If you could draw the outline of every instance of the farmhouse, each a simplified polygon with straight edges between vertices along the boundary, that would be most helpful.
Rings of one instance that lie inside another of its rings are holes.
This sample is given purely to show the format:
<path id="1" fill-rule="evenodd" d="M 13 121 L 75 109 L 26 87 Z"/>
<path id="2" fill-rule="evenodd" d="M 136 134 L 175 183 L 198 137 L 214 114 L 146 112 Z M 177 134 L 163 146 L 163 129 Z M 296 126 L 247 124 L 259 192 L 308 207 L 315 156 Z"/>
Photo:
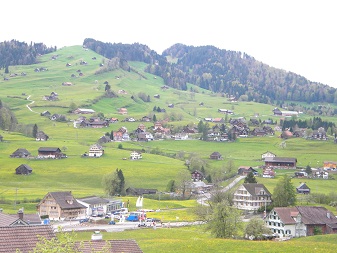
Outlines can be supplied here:
<path id="1" fill-rule="evenodd" d="M 66 191 L 62 192 L 51 192 L 47 193 L 37 206 L 37 210 L 40 216 L 48 215 L 50 220 L 63 220 L 78 219 L 85 218 L 86 211 L 86 207 L 78 202 L 72 195 L 70 191 Z"/>
<path id="2" fill-rule="evenodd" d="M 28 158 L 31 154 L 30 152 L 25 149 L 21 148 L 19 148 L 10 155 L 11 158 Z"/>
<path id="3" fill-rule="evenodd" d="M 277 157 L 266 157 L 265 160 L 265 166 L 267 167 L 280 168 L 295 169 L 296 167 L 297 159 L 295 158 Z"/>
<path id="4" fill-rule="evenodd" d="M 233 205 L 237 207 L 238 209 L 250 211 L 256 211 L 261 207 L 267 206 L 268 205 L 272 202 L 271 198 L 271 194 L 266 187 L 262 184 L 253 183 L 249 183 L 247 184 L 243 184 L 234 192 Z"/>
<path id="5" fill-rule="evenodd" d="M 101 157 L 104 153 L 103 147 L 102 146 L 97 144 L 94 144 L 90 146 L 89 151 L 89 157 Z"/>
<path id="6" fill-rule="evenodd" d="M 299 206 L 295 207 L 276 207 L 270 212 L 266 218 L 265 222 L 267 227 L 268 227 L 275 233 L 282 237 L 285 236 L 293 237 L 310 236 L 315 234 L 315 230 L 319 229 L 324 234 L 328 234 L 337 233 L 337 218 L 329 211 L 326 208 L 318 206 Z"/>
<path id="7" fill-rule="evenodd" d="M 38 158 L 52 158 L 54 159 L 67 157 L 63 154 L 59 148 L 53 147 L 40 147 L 38 150 Z"/>
<path id="8" fill-rule="evenodd" d="M 0 227 L 9 226 L 9 227 L 18 226 L 24 226 L 37 225 L 41 225 L 42 222 L 39 215 L 37 214 L 24 214 L 24 212 L 21 208 L 17 213 L 18 214 L 5 214 L 1 212 L 0 213 Z"/>
<path id="9" fill-rule="evenodd" d="M 26 164 L 22 164 L 18 167 L 17 167 L 15 171 L 17 175 L 28 175 L 32 173 L 32 168 Z"/>

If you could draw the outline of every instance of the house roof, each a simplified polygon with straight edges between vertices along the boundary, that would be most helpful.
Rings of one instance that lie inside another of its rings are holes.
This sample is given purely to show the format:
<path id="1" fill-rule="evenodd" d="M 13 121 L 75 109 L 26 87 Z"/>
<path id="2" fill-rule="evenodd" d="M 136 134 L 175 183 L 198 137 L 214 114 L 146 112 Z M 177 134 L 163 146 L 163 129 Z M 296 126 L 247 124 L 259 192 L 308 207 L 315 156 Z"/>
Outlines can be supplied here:
<path id="1" fill-rule="evenodd" d="M 30 155 L 30 152 L 27 150 L 23 148 L 20 148 L 18 149 L 11 154 L 14 155 L 22 155 L 20 154 L 26 155 Z"/>
<path id="2" fill-rule="evenodd" d="M 55 147 L 41 147 L 37 150 L 40 152 L 54 152 L 61 151 L 59 148 Z"/>
<path id="3" fill-rule="evenodd" d="M 95 196 L 90 196 L 86 197 L 77 199 L 83 202 L 87 203 L 91 205 L 107 203 L 111 202 L 107 199 Z"/>
<path id="4" fill-rule="evenodd" d="M 222 155 L 218 152 L 214 152 L 209 156 L 220 156 Z"/>
<path id="5" fill-rule="evenodd" d="M 17 221 L 18 219 L 18 217 L 15 217 L 11 215 L 3 214 L 5 213 L 0 213 L 0 227 L 10 226 L 11 225 Z"/>
<path id="6" fill-rule="evenodd" d="M 297 187 L 295 188 L 298 189 L 302 189 L 302 190 L 306 189 L 310 190 L 310 188 L 305 184 L 307 183 L 302 183 Z"/>
<path id="7" fill-rule="evenodd" d="M 32 172 L 32 168 L 28 165 L 26 164 L 22 164 L 16 168 L 16 170 L 25 169 L 29 172 Z"/>
<path id="8" fill-rule="evenodd" d="M 253 196 L 271 196 L 271 194 L 267 188 L 262 184 L 254 183 L 245 183 L 247 184 L 243 184 L 243 188 L 244 186 L 248 192 Z M 263 193 L 265 194 L 261 194 L 261 191 L 265 192 Z"/>
<path id="9" fill-rule="evenodd" d="M 129 188 L 125 190 L 128 192 L 133 192 L 135 194 L 139 195 L 148 194 L 152 194 L 157 192 L 157 189 L 151 189 L 137 188 L 129 187 Z"/>
<path id="10" fill-rule="evenodd" d="M 279 157 L 266 157 L 265 160 L 265 162 L 285 162 L 296 163 L 297 161 L 297 159 L 295 158 Z"/>
<path id="11" fill-rule="evenodd" d="M 76 200 L 72 195 L 70 191 L 66 191 L 62 192 L 49 192 L 40 203 L 39 206 L 43 200 L 49 195 L 53 198 L 54 198 L 57 204 L 59 205 L 61 209 L 73 209 L 86 208 L 85 206 L 77 202 Z M 72 203 L 67 202 L 69 201 L 72 201 Z"/>
<path id="12" fill-rule="evenodd" d="M 299 214 L 298 209 L 295 207 L 275 207 L 274 210 L 278 215 L 279 216 L 281 221 L 285 224 L 295 224 L 296 222 L 294 218 L 295 217 Z"/>
<path id="13" fill-rule="evenodd" d="M 39 242 L 39 237 L 43 237 L 50 240 L 56 237 L 51 226 L 47 225 L 39 225 L 37 226 L 16 226 L 10 227 L 8 226 L 4 227 L 0 227 L 0 253 L 14 253 L 18 250 L 23 253 L 27 253 L 32 251 L 36 246 L 37 242 Z"/>
<path id="14" fill-rule="evenodd" d="M 302 222 L 307 225 L 324 224 L 332 224 L 336 225 L 337 223 L 337 219 L 332 212 L 323 207 L 317 206 L 298 206 L 297 208 L 300 213 L 302 216 Z"/>
<path id="15" fill-rule="evenodd" d="M 84 253 L 88 253 L 101 251 L 115 253 L 141 253 L 143 252 L 140 248 L 135 240 L 106 240 L 108 241 L 102 240 L 90 240 L 92 241 L 88 241 L 76 242 L 76 248 L 81 251 L 80 252 Z"/>

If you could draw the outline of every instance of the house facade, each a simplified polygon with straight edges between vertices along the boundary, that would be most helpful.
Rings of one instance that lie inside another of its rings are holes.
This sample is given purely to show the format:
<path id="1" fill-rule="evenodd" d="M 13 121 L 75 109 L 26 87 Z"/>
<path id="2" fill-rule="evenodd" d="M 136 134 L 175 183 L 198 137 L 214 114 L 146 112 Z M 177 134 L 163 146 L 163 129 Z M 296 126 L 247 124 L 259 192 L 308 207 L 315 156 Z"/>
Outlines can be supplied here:
<path id="1" fill-rule="evenodd" d="M 307 183 L 302 183 L 297 187 L 296 188 L 297 193 L 304 194 L 309 194 L 310 192 L 310 188 L 305 184 Z"/>
<path id="2" fill-rule="evenodd" d="M 49 138 L 48 134 L 47 136 L 43 131 L 38 131 L 36 135 L 36 141 L 47 141 Z"/>
<path id="3" fill-rule="evenodd" d="M 66 157 L 61 151 L 59 148 L 53 147 L 40 147 L 38 150 L 38 158 L 43 159 L 49 158 L 56 159 L 64 157 Z"/>
<path id="4" fill-rule="evenodd" d="M 63 220 L 80 219 L 85 218 L 86 214 L 86 207 L 78 202 L 77 201 L 69 190 L 64 192 L 51 192 L 47 193 L 37 206 L 37 210 L 40 216 L 48 216 L 50 220 Z"/>
<path id="5" fill-rule="evenodd" d="M 131 151 L 130 158 L 132 160 L 137 160 L 142 159 L 142 154 L 135 151 L 133 151 L 132 153 Z"/>
<path id="6" fill-rule="evenodd" d="M 94 144 L 90 146 L 89 151 L 89 157 L 101 157 L 104 153 L 103 147 L 102 146 L 97 144 Z"/>
<path id="7" fill-rule="evenodd" d="M 288 237 L 298 237 L 315 235 L 316 231 L 320 231 L 320 233 L 325 234 L 333 234 L 337 233 L 337 218 L 330 211 L 323 207 L 317 206 L 298 206 L 296 207 L 275 207 L 268 215 L 265 220 L 266 226 L 270 228 L 273 232 L 277 234 L 281 237 L 287 236 Z"/>
<path id="8" fill-rule="evenodd" d="M 265 207 L 270 204 L 271 204 L 272 200 L 271 199 L 271 194 L 268 190 L 263 184 L 251 183 L 246 183 L 248 184 L 243 184 L 234 192 L 233 205 L 237 207 L 237 208 L 241 210 L 252 211 L 256 211 L 261 207 Z"/>
<path id="9" fill-rule="evenodd" d="M 120 200 L 112 200 L 95 196 L 89 196 L 82 198 L 76 199 L 78 203 L 83 204 L 86 208 L 86 216 L 90 216 L 96 213 L 97 215 L 98 210 L 102 210 L 104 214 L 118 210 L 120 210 L 122 206 L 122 201 Z"/>
<path id="10" fill-rule="evenodd" d="M 205 179 L 205 177 L 204 173 L 203 173 L 200 171 L 196 170 L 191 173 L 191 178 L 194 182 L 201 181 Z"/>

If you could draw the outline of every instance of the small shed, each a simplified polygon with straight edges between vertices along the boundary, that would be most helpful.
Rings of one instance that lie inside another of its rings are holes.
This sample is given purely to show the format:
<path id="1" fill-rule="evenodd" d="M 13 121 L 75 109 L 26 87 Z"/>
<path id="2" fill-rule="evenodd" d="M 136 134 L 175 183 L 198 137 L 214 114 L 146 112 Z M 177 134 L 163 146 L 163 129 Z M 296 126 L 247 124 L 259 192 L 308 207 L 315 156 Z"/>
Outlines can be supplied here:
<path id="1" fill-rule="evenodd" d="M 222 155 L 218 152 L 214 152 L 210 155 L 210 159 L 219 160 L 223 159 L 222 158 Z"/>
<path id="2" fill-rule="evenodd" d="M 309 194 L 310 192 L 310 188 L 305 184 L 307 183 L 302 183 L 297 187 L 296 188 L 297 193 L 302 194 Z"/>
<path id="3" fill-rule="evenodd" d="M 16 168 L 16 174 L 19 175 L 28 175 L 32 173 L 32 168 L 29 166 L 25 164 L 21 164 L 20 166 Z"/>

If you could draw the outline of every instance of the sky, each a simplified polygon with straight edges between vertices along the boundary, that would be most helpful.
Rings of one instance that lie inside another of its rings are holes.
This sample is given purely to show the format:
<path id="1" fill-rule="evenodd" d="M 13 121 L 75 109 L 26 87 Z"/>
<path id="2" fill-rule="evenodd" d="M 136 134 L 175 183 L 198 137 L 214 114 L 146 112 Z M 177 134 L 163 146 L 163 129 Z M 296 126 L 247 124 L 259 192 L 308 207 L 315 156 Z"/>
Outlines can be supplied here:
<path id="1" fill-rule="evenodd" d="M 337 18 L 334 0 L 206 0 L 98 0 L 94 1 L 64 0 L 10 0 L 1 2 L 0 28 L 0 42 L 14 39 L 28 43 L 33 42 L 42 42 L 48 46 L 56 46 L 60 48 L 65 46 L 82 45 L 85 38 L 92 38 L 103 42 L 131 44 L 136 43 L 143 44 L 160 54 L 166 49 L 177 43 L 194 46 L 211 45 L 221 49 L 244 52 L 258 60 L 273 67 L 296 73 L 312 81 L 322 83 L 337 88 L 337 79 L 335 58 L 337 61 L 337 41 L 336 30 Z"/>

